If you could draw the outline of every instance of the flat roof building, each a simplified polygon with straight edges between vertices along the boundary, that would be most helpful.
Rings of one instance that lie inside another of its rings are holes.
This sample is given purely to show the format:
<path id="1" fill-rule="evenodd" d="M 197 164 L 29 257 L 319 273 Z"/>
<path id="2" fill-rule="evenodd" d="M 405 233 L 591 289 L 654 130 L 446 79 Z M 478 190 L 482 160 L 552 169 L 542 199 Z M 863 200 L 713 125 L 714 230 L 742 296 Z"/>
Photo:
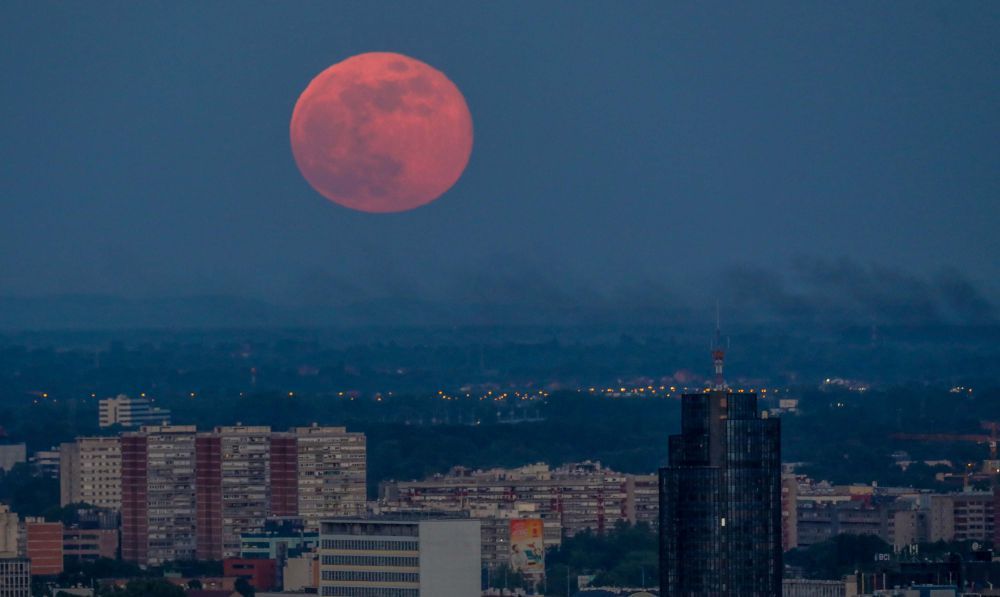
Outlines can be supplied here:
<path id="1" fill-rule="evenodd" d="M 342 519 L 322 522 L 320 536 L 320 595 L 331 597 L 350 596 L 435 597 L 480 595 L 481 588 L 480 522 L 472 519 L 396 520 L 388 519 Z"/>
<path id="2" fill-rule="evenodd" d="M 74 442 L 60 444 L 60 506 L 78 503 L 84 503 L 97 507 L 118 511 L 121 507 L 121 490 L 122 468 L 121 440 L 117 437 L 80 437 Z"/>
<path id="3" fill-rule="evenodd" d="M 103 428 L 118 425 L 125 427 L 140 427 L 144 425 L 170 425 L 171 411 L 153 406 L 152 401 L 144 397 L 132 398 L 120 393 L 117 397 L 99 400 L 99 425 Z"/>
<path id="4" fill-rule="evenodd" d="M 26 558 L 0 558 L 0 597 L 31 597 L 31 570 L 30 561 Z"/>

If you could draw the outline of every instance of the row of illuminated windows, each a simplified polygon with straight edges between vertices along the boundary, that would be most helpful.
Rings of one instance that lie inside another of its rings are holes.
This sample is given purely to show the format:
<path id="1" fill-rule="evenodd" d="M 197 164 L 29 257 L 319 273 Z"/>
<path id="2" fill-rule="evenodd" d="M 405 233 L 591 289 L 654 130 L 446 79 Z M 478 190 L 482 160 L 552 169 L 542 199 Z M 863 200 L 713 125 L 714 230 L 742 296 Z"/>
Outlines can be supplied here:
<path id="1" fill-rule="evenodd" d="M 397 583 L 415 583 L 419 582 L 419 574 L 407 572 L 367 571 L 334 571 L 324 570 L 322 573 L 322 580 L 329 581 L 368 582 Z"/>
<path id="2" fill-rule="evenodd" d="M 375 556 L 353 555 L 324 555 L 322 558 L 322 565 L 344 565 L 367 566 L 417 567 L 419 566 L 419 558 L 415 557 L 393 556 Z"/>

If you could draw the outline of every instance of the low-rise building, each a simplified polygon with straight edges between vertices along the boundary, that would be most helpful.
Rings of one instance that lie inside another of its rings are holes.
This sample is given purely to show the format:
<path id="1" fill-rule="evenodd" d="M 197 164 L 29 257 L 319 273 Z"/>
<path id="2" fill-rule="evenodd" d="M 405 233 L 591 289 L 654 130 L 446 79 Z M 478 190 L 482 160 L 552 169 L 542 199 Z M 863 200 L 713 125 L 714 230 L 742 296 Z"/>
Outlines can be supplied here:
<path id="1" fill-rule="evenodd" d="M 49 450 L 40 450 L 34 453 L 29 459 L 34 474 L 41 477 L 57 479 L 60 473 L 60 452 L 58 447 L 53 447 Z"/>
<path id="2" fill-rule="evenodd" d="M 479 595 L 481 588 L 480 521 L 472 519 L 395 520 L 377 518 L 373 519 L 345 519 L 325 521 L 321 524 L 320 567 L 320 595 L 332 597 L 370 595 L 392 595 L 396 597 L 429 597 Z"/>
<path id="3" fill-rule="evenodd" d="M 10 444 L 4 443 L 0 443 L 0 469 L 8 473 L 15 465 L 26 462 L 26 445 L 23 443 L 16 443 Z"/>
<path id="4" fill-rule="evenodd" d="M 91 561 L 102 558 L 114 559 L 118 557 L 119 538 L 117 529 L 85 529 L 72 527 L 63 529 L 63 557 L 83 561 Z"/>
<path id="5" fill-rule="evenodd" d="M 61 522 L 46 522 L 42 519 L 29 517 L 25 519 L 26 549 L 26 555 L 31 562 L 32 574 L 36 576 L 51 576 L 60 574 L 63 570 L 63 528 Z"/>
<path id="6" fill-rule="evenodd" d="M 263 591 L 275 589 L 277 583 L 276 562 L 272 559 L 256 559 L 228 558 L 223 561 L 224 576 L 245 579 L 254 589 Z"/>
<path id="7" fill-rule="evenodd" d="M 171 411 L 154 406 L 152 401 L 144 397 L 134 398 L 121 394 L 115 397 L 99 400 L 99 425 L 103 428 L 117 425 L 128 428 L 136 428 L 145 425 L 170 425 Z"/>
<path id="8" fill-rule="evenodd" d="M 551 469 L 548 465 L 539 464 L 513 469 L 469 470 L 458 466 L 446 475 L 438 475 L 422 481 L 386 482 L 380 488 L 380 506 L 412 511 L 417 510 L 432 512 L 469 512 L 475 508 L 497 507 L 502 510 L 511 503 L 532 504 L 539 518 L 557 523 L 567 537 L 586 529 L 604 533 L 620 521 L 632 523 L 643 522 L 655 528 L 658 509 L 658 488 L 656 475 L 628 475 L 610 470 L 595 462 L 584 462 Z"/>

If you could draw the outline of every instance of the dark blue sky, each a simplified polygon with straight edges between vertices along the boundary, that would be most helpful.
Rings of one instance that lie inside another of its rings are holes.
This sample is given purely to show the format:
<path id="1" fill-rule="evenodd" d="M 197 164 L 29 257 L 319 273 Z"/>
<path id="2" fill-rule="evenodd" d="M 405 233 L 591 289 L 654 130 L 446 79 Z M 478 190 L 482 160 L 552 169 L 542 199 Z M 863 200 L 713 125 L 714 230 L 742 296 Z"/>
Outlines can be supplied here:
<path id="1" fill-rule="evenodd" d="M 746 296 L 758 276 L 769 281 L 779 301 L 840 294 L 877 295 L 925 291 L 940 295 L 976 286 L 990 303 L 998 297 L 1000 194 L 1000 4 L 993 2 L 836 3 L 380 2 L 51 3 L 32 0 L 0 6 L 0 296 L 102 294 L 138 298 L 222 294 L 294 304 L 337 302 L 383 296 L 492 300 L 523 294 L 536 300 L 665 301 L 729 292 Z M 441 200 L 412 212 L 384 216 L 352 212 L 325 201 L 300 177 L 289 150 L 288 125 L 293 103 L 315 73 L 353 54 L 378 50 L 405 53 L 443 70 L 465 94 L 473 116 L 476 144 L 465 176 Z"/>

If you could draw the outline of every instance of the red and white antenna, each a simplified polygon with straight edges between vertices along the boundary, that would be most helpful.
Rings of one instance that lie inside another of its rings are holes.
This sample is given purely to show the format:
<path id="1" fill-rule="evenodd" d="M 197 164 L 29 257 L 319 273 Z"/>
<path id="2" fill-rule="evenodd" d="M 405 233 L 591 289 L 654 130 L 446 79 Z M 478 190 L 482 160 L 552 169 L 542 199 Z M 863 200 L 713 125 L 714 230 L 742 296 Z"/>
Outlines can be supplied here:
<path id="1" fill-rule="evenodd" d="M 725 352 L 722 347 L 721 338 L 721 325 L 719 304 L 717 300 L 716 305 L 716 328 L 712 346 L 712 355 L 714 366 L 714 372 L 715 376 L 713 389 L 718 391 L 726 389 L 723 373 Z"/>

